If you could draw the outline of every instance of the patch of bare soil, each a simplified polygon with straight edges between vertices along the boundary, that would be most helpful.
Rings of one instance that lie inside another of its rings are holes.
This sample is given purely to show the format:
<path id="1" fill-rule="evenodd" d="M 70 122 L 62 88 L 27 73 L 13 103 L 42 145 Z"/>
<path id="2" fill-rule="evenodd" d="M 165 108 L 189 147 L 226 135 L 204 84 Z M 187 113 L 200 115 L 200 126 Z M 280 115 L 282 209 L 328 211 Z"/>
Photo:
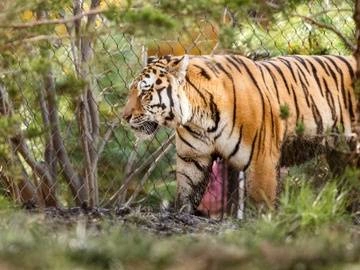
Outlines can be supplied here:
<path id="1" fill-rule="evenodd" d="M 64 225 L 70 225 L 75 224 L 80 220 L 84 220 L 90 225 L 98 225 L 105 221 L 109 222 L 112 224 L 122 224 L 128 226 L 134 226 L 156 234 L 166 235 L 192 233 L 215 233 L 229 229 L 234 229 L 239 227 L 239 224 L 233 220 L 216 220 L 188 214 L 168 211 L 155 212 L 153 211 L 137 208 L 124 208 L 111 210 L 104 208 L 85 209 L 80 207 L 74 207 L 69 209 L 49 208 L 42 210 L 45 215 L 45 220 L 55 224 Z M 31 210 L 31 212 L 37 212 L 37 210 Z"/>

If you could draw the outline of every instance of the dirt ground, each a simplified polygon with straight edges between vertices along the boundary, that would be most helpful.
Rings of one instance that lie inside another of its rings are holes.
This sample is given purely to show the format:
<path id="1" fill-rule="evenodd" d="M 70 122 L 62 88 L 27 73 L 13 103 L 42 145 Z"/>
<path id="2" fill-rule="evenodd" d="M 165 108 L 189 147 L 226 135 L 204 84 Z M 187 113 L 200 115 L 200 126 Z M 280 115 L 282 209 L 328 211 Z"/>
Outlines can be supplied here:
<path id="1" fill-rule="evenodd" d="M 74 207 L 69 209 L 51 208 L 45 209 L 45 220 L 53 224 L 64 225 L 72 225 L 80 220 L 85 220 L 91 226 L 96 226 L 100 224 L 104 221 L 131 226 L 135 226 L 139 228 L 156 234 L 167 235 L 193 233 L 200 233 L 204 232 L 209 233 L 215 233 L 229 229 L 235 229 L 240 226 L 240 222 L 225 219 L 221 220 L 211 219 L 194 215 L 187 214 L 170 211 L 164 211 L 158 212 L 137 208 L 121 208 L 112 210 L 103 208 L 85 209 L 78 207 Z M 33 214 L 37 210 L 30 210 Z"/>

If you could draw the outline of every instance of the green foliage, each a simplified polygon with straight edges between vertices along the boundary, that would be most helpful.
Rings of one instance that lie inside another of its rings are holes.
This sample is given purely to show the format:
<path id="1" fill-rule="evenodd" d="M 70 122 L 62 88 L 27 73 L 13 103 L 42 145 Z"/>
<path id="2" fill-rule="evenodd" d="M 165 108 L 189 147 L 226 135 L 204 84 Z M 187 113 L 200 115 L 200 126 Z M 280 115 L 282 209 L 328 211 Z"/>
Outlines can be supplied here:
<path id="1" fill-rule="evenodd" d="M 0 117 L 0 137 L 3 138 L 8 138 L 15 135 L 19 132 L 19 127 L 20 121 L 21 119 L 19 115 L 11 115 L 13 116 L 4 117 Z"/>
<path id="2" fill-rule="evenodd" d="M 223 48 L 231 48 L 234 43 L 236 42 L 237 38 L 238 31 L 234 30 L 234 28 L 230 26 L 225 26 L 221 28 L 220 37 L 220 44 L 221 44 Z"/>
<path id="3" fill-rule="evenodd" d="M 345 188 L 339 191 L 335 182 L 327 183 L 319 192 L 315 191 L 313 187 L 306 183 L 306 179 L 302 179 L 304 182 L 300 188 L 295 190 L 291 188 L 289 183 L 285 183 L 285 188 L 280 200 L 281 208 L 278 214 L 280 219 L 289 230 L 298 231 L 317 229 L 324 225 L 341 219 L 345 215 L 346 197 L 348 190 Z"/>
<path id="4" fill-rule="evenodd" d="M 29 129 L 28 127 L 24 133 L 24 137 L 29 138 L 27 139 L 32 139 L 40 136 L 45 132 L 40 128 L 42 127 L 36 126 L 30 126 Z"/>
<path id="5" fill-rule="evenodd" d="M 269 52 L 271 56 L 289 54 L 352 54 L 351 50 L 345 46 L 342 40 L 333 31 L 327 30 L 307 22 L 301 16 L 309 17 L 321 23 L 325 23 L 340 30 L 343 36 L 352 41 L 354 36 L 354 23 L 352 19 L 352 11 L 353 5 L 352 1 L 344 1 L 338 2 L 334 1 L 330 1 L 329 6 L 325 8 L 321 1 L 313 1 L 309 4 L 308 1 L 289 1 L 288 5 L 285 2 L 283 8 L 279 12 L 273 11 L 266 24 L 257 24 L 246 17 L 240 18 L 242 27 L 237 40 L 233 47 L 236 48 L 246 48 L 245 54 L 253 52 L 260 49 Z"/>
<path id="6" fill-rule="evenodd" d="M 8 213 L 12 213 L 10 211 L 14 211 L 17 210 L 17 205 L 15 205 L 13 201 L 12 201 L 7 197 L 3 196 L 5 195 L 0 195 L 0 215 L 4 214 L 5 211 L 9 211 Z"/>
<path id="7" fill-rule="evenodd" d="M 288 119 L 288 118 L 290 114 L 290 110 L 288 104 L 284 104 L 280 106 L 280 115 L 281 119 L 285 120 Z"/>
<path id="8" fill-rule="evenodd" d="M 296 124 L 295 131 L 298 136 L 300 136 L 304 135 L 305 130 L 305 126 L 303 121 L 298 121 Z"/>
<path id="9" fill-rule="evenodd" d="M 170 30 L 174 28 L 176 24 L 174 19 L 170 16 L 164 13 L 160 10 L 149 5 L 144 6 L 139 9 L 134 9 L 126 8 L 125 10 L 121 10 L 116 6 L 112 6 L 110 5 L 108 9 L 104 14 L 106 18 L 117 23 L 125 23 L 124 32 L 133 34 L 136 33 L 142 35 L 147 35 L 153 33 L 158 33 L 160 29 L 163 31 Z"/>
<path id="10" fill-rule="evenodd" d="M 158 28 L 170 29 L 174 28 L 175 24 L 174 20 L 169 16 L 160 11 L 149 6 L 147 6 L 139 10 L 134 11 L 130 10 L 125 14 L 124 19 L 130 24 L 128 29 L 130 33 L 134 33 L 136 31 L 141 31 L 142 34 L 146 34 L 149 26 L 156 27 L 157 32 L 159 30 Z"/>
<path id="11" fill-rule="evenodd" d="M 56 93 L 59 95 L 67 95 L 71 97 L 77 97 L 81 94 L 85 87 L 87 83 L 87 82 L 75 76 L 75 74 L 71 73 L 61 78 L 61 80 L 58 80 L 56 84 Z"/>

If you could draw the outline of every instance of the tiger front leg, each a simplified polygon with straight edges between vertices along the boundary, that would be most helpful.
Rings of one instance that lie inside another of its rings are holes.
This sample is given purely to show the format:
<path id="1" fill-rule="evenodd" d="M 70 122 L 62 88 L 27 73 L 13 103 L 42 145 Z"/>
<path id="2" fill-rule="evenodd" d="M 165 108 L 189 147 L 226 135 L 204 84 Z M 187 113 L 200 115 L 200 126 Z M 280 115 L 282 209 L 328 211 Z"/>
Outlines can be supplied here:
<path id="1" fill-rule="evenodd" d="M 177 196 L 175 205 L 177 210 L 181 212 L 194 213 L 196 209 L 200 203 L 209 182 L 209 177 L 211 165 L 211 157 L 204 156 L 200 157 L 195 157 L 183 156 L 178 152 L 177 159 L 177 168 L 176 172 L 177 178 Z"/>
<path id="2" fill-rule="evenodd" d="M 265 208 L 273 208 L 275 203 L 277 190 L 278 170 L 278 161 L 280 154 L 275 154 L 273 153 L 268 155 L 263 155 L 256 160 L 251 164 L 246 172 L 246 187 L 251 198 L 255 203 L 258 208 L 261 209 L 265 206 Z"/>

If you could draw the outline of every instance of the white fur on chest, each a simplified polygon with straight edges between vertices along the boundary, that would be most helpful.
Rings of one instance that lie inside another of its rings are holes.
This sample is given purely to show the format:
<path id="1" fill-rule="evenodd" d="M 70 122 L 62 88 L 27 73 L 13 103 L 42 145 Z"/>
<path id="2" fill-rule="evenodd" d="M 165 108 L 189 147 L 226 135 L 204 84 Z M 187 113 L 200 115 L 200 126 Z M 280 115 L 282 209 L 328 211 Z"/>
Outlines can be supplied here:
<path id="1" fill-rule="evenodd" d="M 248 162 L 250 158 L 251 152 L 251 146 L 247 145 L 243 142 L 239 144 L 238 148 L 235 154 L 230 157 L 229 157 L 233 152 L 239 139 L 234 136 L 228 139 L 226 136 L 222 136 L 222 138 L 219 138 L 216 143 L 216 148 L 219 153 L 225 158 L 229 158 L 229 161 L 232 165 L 241 170 Z"/>

